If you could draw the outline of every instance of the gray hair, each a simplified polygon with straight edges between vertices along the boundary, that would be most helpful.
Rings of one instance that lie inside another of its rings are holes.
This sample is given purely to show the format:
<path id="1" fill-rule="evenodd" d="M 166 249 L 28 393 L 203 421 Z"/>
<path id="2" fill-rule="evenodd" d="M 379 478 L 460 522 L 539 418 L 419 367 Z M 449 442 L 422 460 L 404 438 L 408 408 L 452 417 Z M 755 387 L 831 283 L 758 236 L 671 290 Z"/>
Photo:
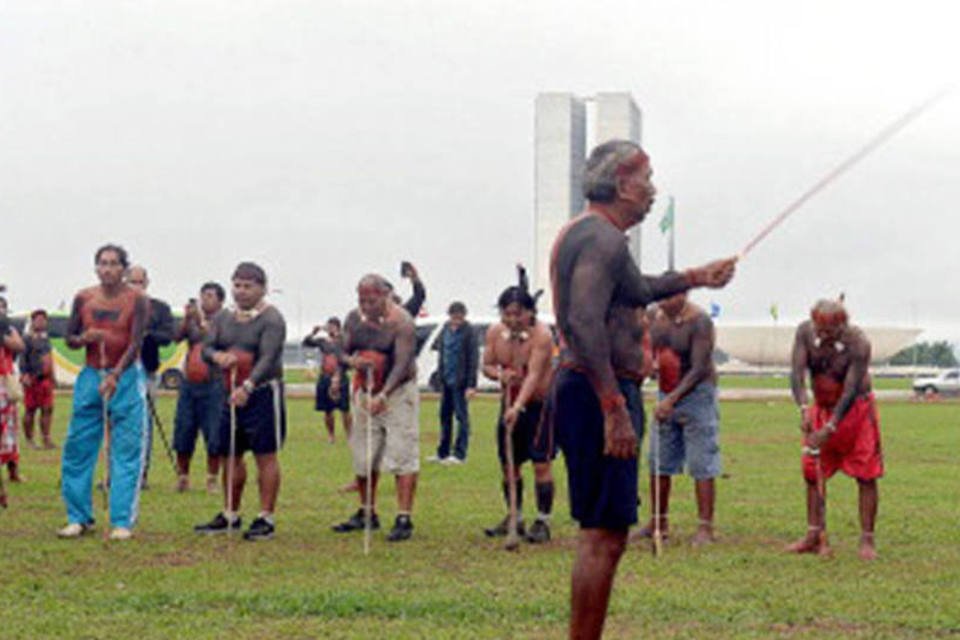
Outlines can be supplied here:
<path id="1" fill-rule="evenodd" d="M 637 154 L 646 155 L 638 144 L 627 140 L 615 139 L 602 143 L 594 148 L 587 159 L 584 171 L 582 188 L 584 197 L 591 202 L 612 202 L 616 199 L 618 171 L 628 159 Z"/>
<path id="2" fill-rule="evenodd" d="M 358 288 L 364 288 L 371 287 L 382 293 L 388 293 L 392 291 L 392 288 L 386 279 L 382 276 L 378 274 L 367 274 L 361 278 L 358 284 Z"/>

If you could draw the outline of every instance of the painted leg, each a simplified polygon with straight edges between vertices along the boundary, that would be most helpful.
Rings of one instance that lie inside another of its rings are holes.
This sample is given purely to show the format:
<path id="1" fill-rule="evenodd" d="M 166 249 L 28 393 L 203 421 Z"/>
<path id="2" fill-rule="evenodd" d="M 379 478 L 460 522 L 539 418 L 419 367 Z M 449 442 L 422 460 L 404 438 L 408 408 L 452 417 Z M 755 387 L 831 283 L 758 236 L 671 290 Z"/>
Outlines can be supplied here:
<path id="1" fill-rule="evenodd" d="M 859 557 L 864 560 L 873 560 L 877 558 L 874 536 L 874 530 L 878 507 L 879 496 L 878 491 L 878 484 L 876 480 L 858 480 L 859 494 L 859 511 L 861 527 L 861 536 L 859 552 Z"/>
<path id="2" fill-rule="evenodd" d="M 582 529 L 579 534 L 577 554 L 572 574 L 570 638 L 576 640 L 594 640 L 601 637 L 616 570 L 624 550 L 627 534 L 627 530 Z"/>

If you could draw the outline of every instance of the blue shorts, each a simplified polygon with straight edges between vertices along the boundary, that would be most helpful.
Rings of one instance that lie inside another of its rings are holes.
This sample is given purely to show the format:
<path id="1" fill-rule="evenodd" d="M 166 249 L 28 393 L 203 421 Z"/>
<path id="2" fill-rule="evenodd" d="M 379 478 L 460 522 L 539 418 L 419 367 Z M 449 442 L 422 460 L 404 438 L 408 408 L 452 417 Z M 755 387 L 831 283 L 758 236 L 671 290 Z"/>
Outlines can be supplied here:
<path id="1" fill-rule="evenodd" d="M 282 382 L 273 381 L 259 386 L 254 390 L 245 406 L 236 408 L 235 454 L 238 456 L 247 450 L 255 454 L 266 454 L 278 452 L 285 438 L 286 430 L 285 406 Z M 223 456 L 229 455 L 231 417 L 230 404 L 224 401 L 220 418 L 219 432 L 215 442 L 218 455 Z"/>
<path id="2" fill-rule="evenodd" d="M 344 375 L 341 381 L 339 400 L 334 400 L 330 397 L 329 393 L 332 381 L 332 377 L 325 375 L 321 375 L 318 379 L 315 391 L 315 410 L 321 412 L 329 413 L 338 410 L 345 413 L 350 411 L 350 380 L 348 376 Z"/>
<path id="3" fill-rule="evenodd" d="M 176 409 L 174 426 L 173 449 L 179 453 L 193 455 L 198 433 L 202 433 L 209 454 L 213 456 L 218 449 L 216 442 L 219 432 L 219 428 L 224 399 L 223 385 L 218 379 L 207 382 L 195 383 L 184 381 L 180 388 Z"/>
<path id="4" fill-rule="evenodd" d="M 637 459 L 618 459 L 604 455 L 604 418 L 597 395 L 586 376 L 578 371 L 562 368 L 556 372 L 548 398 L 545 420 L 552 422 L 567 465 L 571 514 L 583 529 L 597 528 L 613 530 L 625 530 L 637 522 L 637 500 L 638 470 Z M 627 408 L 633 419 L 635 429 L 643 423 L 643 407 L 638 401 L 640 396 L 637 388 L 637 393 L 626 396 Z"/>
<path id="5" fill-rule="evenodd" d="M 712 383 L 702 382 L 676 404 L 671 418 L 666 422 L 654 424 L 651 435 L 650 452 L 650 467 L 652 471 L 657 466 L 655 458 L 659 452 L 659 463 L 656 475 L 676 475 L 682 473 L 685 463 L 691 476 L 697 480 L 704 480 L 720 476 L 721 464 L 718 439 L 719 417 L 716 388 Z"/>
<path id="6" fill-rule="evenodd" d="M 543 419 L 543 402 L 534 401 L 529 403 L 524 411 L 519 416 L 512 433 L 514 466 L 519 466 L 529 460 L 535 463 L 551 462 L 556 456 L 556 444 L 551 425 Z M 502 405 L 497 427 L 497 446 L 498 456 L 502 466 L 506 464 L 506 458 L 504 446 L 505 434 L 505 426 L 503 422 Z"/>

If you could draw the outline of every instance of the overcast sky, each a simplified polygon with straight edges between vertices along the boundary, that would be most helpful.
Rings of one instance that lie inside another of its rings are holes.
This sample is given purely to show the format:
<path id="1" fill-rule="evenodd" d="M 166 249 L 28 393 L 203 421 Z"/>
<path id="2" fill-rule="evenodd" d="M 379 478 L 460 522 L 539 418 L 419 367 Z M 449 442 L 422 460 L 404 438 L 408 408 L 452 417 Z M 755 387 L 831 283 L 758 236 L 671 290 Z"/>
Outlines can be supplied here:
<path id="1" fill-rule="evenodd" d="M 892 120 L 958 76 L 960 11 L 955 3 L 920 0 L 889 7 L 873 2 L 510 2 L 220 1 L 57 2 L 0 0 L 0 273 L 14 309 L 56 305 L 93 280 L 92 253 L 101 242 L 118 241 L 151 270 L 152 293 L 179 307 L 208 278 L 225 282 L 238 260 L 255 259 L 265 267 L 292 332 L 352 306 L 356 280 L 370 270 L 396 278 L 400 259 L 414 260 L 427 282 L 429 311 L 440 314 L 452 298 L 464 299 L 473 313 L 491 314 L 497 293 L 513 279 L 513 263 L 533 258 L 533 105 L 538 91 L 630 91 L 643 111 L 643 143 L 652 157 L 660 197 L 645 225 L 644 271 L 664 269 L 664 242 L 655 226 L 671 193 L 677 200 L 679 266 L 734 253 L 783 207 Z M 750 255 L 727 291 L 694 297 L 722 305 L 721 323 L 770 322 L 769 305 L 778 304 L 782 323 L 799 320 L 816 298 L 846 292 L 854 322 L 926 326 L 929 337 L 960 339 L 960 220 L 960 92 L 951 95 L 796 214 Z"/>

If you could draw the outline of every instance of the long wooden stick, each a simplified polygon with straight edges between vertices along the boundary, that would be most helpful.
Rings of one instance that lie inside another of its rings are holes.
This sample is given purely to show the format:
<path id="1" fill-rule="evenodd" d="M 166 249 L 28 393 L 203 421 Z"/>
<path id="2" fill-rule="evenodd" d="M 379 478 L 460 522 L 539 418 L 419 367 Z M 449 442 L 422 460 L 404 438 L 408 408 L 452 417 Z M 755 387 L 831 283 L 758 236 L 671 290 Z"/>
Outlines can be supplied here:
<path id="1" fill-rule="evenodd" d="M 911 109 L 887 126 L 859 150 L 841 163 L 807 190 L 774 218 L 753 237 L 738 254 L 738 258 L 742 259 L 779 225 L 815 195 L 821 191 L 879 147 L 934 105 L 953 91 L 957 87 L 953 85 L 945 88 Z"/>

